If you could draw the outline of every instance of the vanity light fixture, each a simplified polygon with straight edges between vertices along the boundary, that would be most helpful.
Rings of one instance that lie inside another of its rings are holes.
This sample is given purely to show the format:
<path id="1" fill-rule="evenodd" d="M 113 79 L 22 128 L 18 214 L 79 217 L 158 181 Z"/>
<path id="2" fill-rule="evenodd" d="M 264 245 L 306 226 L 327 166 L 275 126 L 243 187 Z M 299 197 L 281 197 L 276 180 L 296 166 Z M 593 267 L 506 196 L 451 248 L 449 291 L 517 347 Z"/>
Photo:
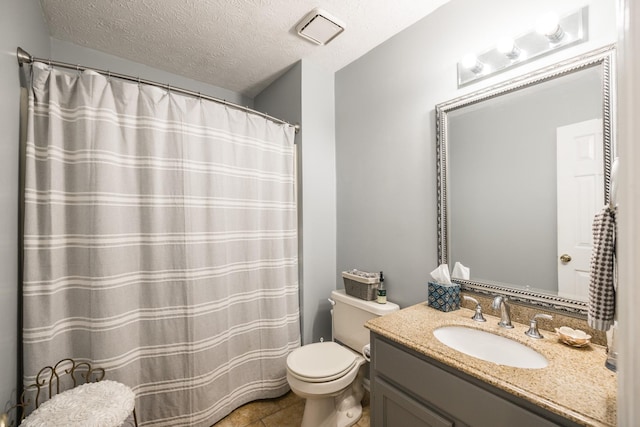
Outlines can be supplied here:
<path id="1" fill-rule="evenodd" d="M 331 15 L 327 12 L 319 8 L 315 8 L 300 21 L 296 27 L 297 34 L 306 39 L 314 43 L 324 46 L 345 30 L 345 24 L 340 20 Z"/>
<path id="2" fill-rule="evenodd" d="M 467 55 L 457 64 L 458 80 L 458 87 L 462 87 L 471 83 L 548 54 L 583 42 L 588 39 L 588 5 L 581 9 L 559 18 L 557 14 L 551 13 L 545 14 L 538 19 L 535 29 L 516 37 L 506 37 L 499 40 L 495 47 L 477 55 Z"/>

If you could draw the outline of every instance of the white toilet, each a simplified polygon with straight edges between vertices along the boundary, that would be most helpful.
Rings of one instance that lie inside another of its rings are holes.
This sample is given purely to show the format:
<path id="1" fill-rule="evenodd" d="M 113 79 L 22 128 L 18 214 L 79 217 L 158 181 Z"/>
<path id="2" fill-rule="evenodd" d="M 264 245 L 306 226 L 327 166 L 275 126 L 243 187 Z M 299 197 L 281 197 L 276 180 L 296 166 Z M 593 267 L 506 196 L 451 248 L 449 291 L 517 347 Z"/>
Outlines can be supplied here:
<path id="1" fill-rule="evenodd" d="M 362 385 L 365 361 L 361 353 L 365 345 L 369 344 L 369 330 L 363 326 L 367 320 L 399 310 L 399 306 L 393 303 L 379 304 L 375 301 L 366 301 L 347 295 L 344 290 L 336 290 L 331 293 L 333 332 L 333 338 L 341 343 L 330 341 L 305 345 L 291 352 L 287 359 L 287 380 L 293 392 L 306 399 L 304 413 L 301 427 L 347 427 L 356 423 L 362 414 L 361 402 L 364 392 Z"/>

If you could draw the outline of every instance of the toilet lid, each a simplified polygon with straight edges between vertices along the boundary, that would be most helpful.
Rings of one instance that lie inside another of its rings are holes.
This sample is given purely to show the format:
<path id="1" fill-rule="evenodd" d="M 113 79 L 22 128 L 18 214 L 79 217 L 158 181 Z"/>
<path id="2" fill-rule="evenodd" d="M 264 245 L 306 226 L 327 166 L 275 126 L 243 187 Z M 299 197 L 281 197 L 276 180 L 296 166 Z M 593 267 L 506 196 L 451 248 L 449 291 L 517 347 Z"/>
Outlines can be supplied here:
<path id="1" fill-rule="evenodd" d="M 357 364 L 358 356 L 353 352 L 334 342 L 322 342 L 305 345 L 297 349 L 290 353 L 287 359 L 287 366 L 290 373 L 301 380 L 311 382 L 322 382 L 334 380 L 343 376 Z"/>

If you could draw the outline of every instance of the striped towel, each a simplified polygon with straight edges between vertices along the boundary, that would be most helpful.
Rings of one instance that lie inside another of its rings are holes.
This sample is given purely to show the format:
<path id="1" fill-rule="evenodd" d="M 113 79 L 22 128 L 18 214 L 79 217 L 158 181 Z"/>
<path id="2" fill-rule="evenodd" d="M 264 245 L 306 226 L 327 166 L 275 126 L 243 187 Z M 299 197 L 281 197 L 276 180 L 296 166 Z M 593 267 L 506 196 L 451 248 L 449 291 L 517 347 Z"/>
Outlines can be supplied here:
<path id="1" fill-rule="evenodd" d="M 590 263 L 590 278 L 588 312 L 588 323 L 591 328 L 606 331 L 613 324 L 615 312 L 615 298 L 616 262 L 615 258 L 616 218 L 616 209 L 607 205 L 602 211 L 596 214 L 593 224 L 593 245 Z"/>

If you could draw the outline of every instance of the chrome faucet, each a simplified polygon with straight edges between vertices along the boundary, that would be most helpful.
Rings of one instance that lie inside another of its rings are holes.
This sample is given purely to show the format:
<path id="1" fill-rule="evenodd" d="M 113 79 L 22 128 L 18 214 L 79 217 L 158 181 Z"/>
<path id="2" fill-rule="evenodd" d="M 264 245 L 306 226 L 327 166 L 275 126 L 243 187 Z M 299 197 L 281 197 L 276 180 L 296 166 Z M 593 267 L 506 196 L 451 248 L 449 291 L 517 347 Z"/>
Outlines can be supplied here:
<path id="1" fill-rule="evenodd" d="M 551 320 L 552 316 L 548 314 L 539 313 L 534 316 L 530 321 L 530 328 L 524 333 L 532 338 L 536 339 L 540 339 L 544 338 L 542 334 L 538 331 L 537 319 L 540 318 Z"/>
<path id="2" fill-rule="evenodd" d="M 464 300 L 468 300 L 476 304 L 475 309 L 475 314 L 470 318 L 473 320 L 479 322 L 486 322 L 486 320 L 483 315 L 482 312 L 482 308 L 478 301 L 475 298 L 465 295 L 463 296 Z"/>
<path id="3" fill-rule="evenodd" d="M 492 303 L 492 307 L 494 310 L 501 309 L 501 319 L 498 325 L 504 328 L 510 329 L 513 328 L 510 317 L 510 308 L 507 302 L 507 296 L 498 295 L 494 299 Z"/>

